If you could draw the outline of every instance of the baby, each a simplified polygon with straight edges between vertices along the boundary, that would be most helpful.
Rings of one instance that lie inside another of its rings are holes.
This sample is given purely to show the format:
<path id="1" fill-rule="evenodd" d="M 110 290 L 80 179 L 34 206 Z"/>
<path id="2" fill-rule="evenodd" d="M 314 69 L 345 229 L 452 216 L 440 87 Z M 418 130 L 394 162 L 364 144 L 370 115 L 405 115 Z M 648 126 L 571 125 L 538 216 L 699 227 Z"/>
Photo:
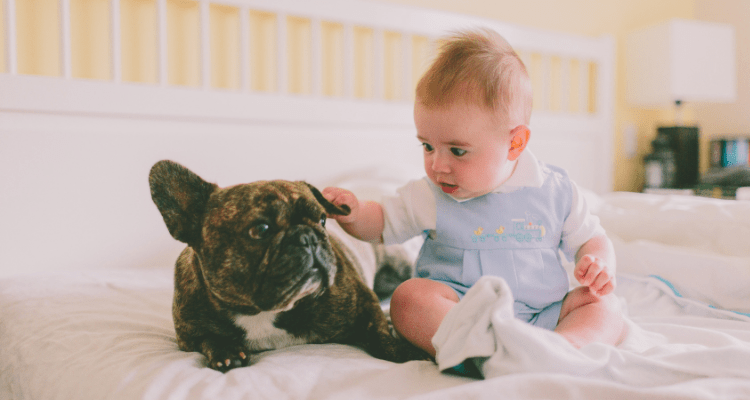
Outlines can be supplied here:
<path id="1" fill-rule="evenodd" d="M 416 278 L 405 281 L 394 291 L 391 303 L 392 322 L 399 334 L 435 357 L 435 350 L 431 341 L 445 315 L 483 274 L 503 277 L 512 290 L 515 316 L 531 324 L 557 332 L 577 348 L 596 341 L 616 345 L 623 331 L 624 321 L 613 293 L 615 286 L 615 258 L 612 244 L 595 216 L 590 215 L 585 199 L 563 169 L 542 163 L 526 148 L 531 136 L 529 125 L 532 101 L 530 78 L 520 58 L 501 36 L 489 29 L 460 33 L 446 40 L 437 58 L 417 85 L 414 116 L 418 140 L 422 143 L 426 178 L 410 182 L 398 190 L 397 196 L 385 199 L 382 203 L 361 202 L 349 191 L 339 188 L 326 188 L 322 194 L 334 204 L 350 206 L 352 213 L 347 216 L 333 216 L 348 233 L 362 240 L 399 244 L 421 233 L 426 238 L 416 264 Z M 569 292 L 569 282 L 559 256 L 560 248 L 570 259 L 575 258 L 574 276 L 581 285 Z"/>

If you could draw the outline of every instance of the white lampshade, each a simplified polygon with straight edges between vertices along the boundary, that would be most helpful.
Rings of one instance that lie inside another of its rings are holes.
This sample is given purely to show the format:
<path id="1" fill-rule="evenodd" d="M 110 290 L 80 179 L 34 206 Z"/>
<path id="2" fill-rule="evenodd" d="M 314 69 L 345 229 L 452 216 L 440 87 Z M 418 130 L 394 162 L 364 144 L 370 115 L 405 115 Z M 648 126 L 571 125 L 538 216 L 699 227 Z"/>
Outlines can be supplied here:
<path id="1" fill-rule="evenodd" d="M 732 102 L 736 100 L 737 92 L 735 33 L 731 25 L 694 20 L 674 19 L 665 23 L 635 31 L 628 36 L 626 44 L 626 85 L 627 101 L 632 105 L 650 108 L 660 108 L 674 104 L 678 100 L 684 102 Z"/>

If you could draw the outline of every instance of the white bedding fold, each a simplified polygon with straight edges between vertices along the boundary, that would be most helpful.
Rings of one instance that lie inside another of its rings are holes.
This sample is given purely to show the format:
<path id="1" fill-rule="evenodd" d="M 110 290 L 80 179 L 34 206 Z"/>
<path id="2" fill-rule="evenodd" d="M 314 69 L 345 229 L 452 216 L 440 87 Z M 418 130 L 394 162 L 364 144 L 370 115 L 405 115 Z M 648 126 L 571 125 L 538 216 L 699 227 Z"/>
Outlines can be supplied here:
<path id="1" fill-rule="evenodd" d="M 648 330 L 628 319 L 629 334 L 619 347 L 593 343 L 577 350 L 560 336 L 553 332 L 532 326 L 513 318 L 511 291 L 502 279 L 488 276 L 480 279 L 455 308 L 449 312 L 433 339 L 437 352 L 437 362 L 441 371 L 450 368 L 470 358 L 475 362 L 486 379 L 521 373 L 551 373 L 605 380 L 640 387 L 668 385 L 699 378 L 723 377 L 750 379 L 750 325 L 743 321 L 744 317 L 720 311 L 705 310 L 715 318 L 722 318 L 722 329 L 709 330 L 701 327 L 701 317 L 691 310 L 691 316 L 672 318 L 679 319 L 680 325 L 670 326 L 669 321 L 648 325 Z M 678 299 L 668 297 L 671 304 L 652 304 L 653 307 L 681 308 Z M 623 279 L 624 291 L 633 290 L 627 279 Z M 693 309 L 700 306 L 688 301 L 683 306 Z"/>

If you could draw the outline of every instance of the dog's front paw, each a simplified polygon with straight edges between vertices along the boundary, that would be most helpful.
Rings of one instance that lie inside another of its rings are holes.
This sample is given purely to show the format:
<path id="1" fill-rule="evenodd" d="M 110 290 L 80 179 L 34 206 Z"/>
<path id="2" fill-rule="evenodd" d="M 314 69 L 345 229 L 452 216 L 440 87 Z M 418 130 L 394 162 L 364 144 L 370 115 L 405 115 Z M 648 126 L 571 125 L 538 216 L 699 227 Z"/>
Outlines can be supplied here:
<path id="1" fill-rule="evenodd" d="M 232 369 L 247 366 L 249 363 L 249 351 L 243 346 L 237 346 L 215 345 L 204 344 L 204 350 L 203 354 L 207 357 L 208 367 L 221 372 L 226 372 Z"/>

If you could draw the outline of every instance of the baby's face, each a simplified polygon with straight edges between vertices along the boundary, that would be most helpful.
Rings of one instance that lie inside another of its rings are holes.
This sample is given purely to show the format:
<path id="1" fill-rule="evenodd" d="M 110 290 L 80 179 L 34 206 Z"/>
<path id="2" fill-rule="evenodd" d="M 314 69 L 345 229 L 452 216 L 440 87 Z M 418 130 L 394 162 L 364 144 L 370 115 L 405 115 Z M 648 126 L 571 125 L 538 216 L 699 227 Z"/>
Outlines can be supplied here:
<path id="1" fill-rule="evenodd" d="M 464 199 L 480 196 L 490 192 L 508 179 L 513 171 L 514 164 L 508 160 L 510 145 L 509 129 L 492 112 L 478 106 L 457 102 L 445 108 L 427 108 L 416 102 L 414 116 L 418 138 L 423 145 L 424 165 L 428 177 L 445 192 L 458 199 Z"/>

